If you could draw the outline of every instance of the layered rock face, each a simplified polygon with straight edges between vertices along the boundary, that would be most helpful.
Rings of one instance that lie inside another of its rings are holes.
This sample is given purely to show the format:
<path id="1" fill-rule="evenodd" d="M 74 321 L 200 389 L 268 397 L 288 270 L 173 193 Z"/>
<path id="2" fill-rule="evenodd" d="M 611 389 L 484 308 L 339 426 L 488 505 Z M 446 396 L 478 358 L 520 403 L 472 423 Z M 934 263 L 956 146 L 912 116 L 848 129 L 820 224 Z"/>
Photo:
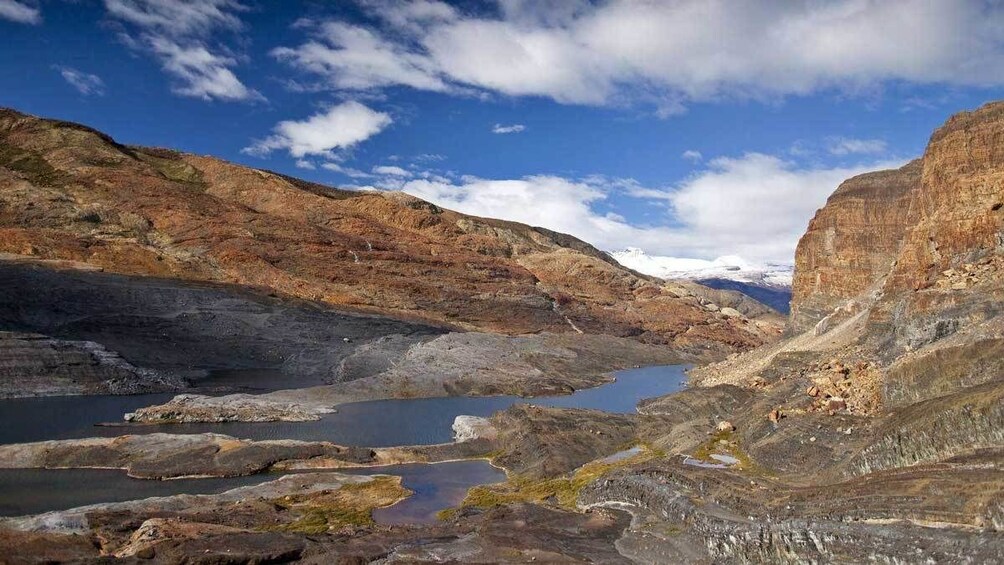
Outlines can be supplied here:
<path id="1" fill-rule="evenodd" d="M 796 368 L 816 379 L 815 390 L 843 397 L 866 413 L 954 393 L 971 386 L 1000 381 L 1003 376 L 989 360 L 999 348 L 1004 319 L 1004 103 L 1000 101 L 953 117 L 933 134 L 923 157 L 898 170 L 861 175 L 844 183 L 817 214 L 798 247 L 789 341 L 703 371 L 708 382 L 731 382 L 741 368 L 747 381 L 757 375 L 766 383 Z"/>
<path id="2" fill-rule="evenodd" d="M 793 283 L 791 326 L 796 332 L 807 330 L 844 303 L 874 288 L 884 280 L 898 254 L 910 220 L 911 199 L 917 197 L 912 193 L 919 188 L 923 169 L 922 161 L 918 159 L 897 170 L 868 173 L 849 179 L 841 184 L 811 221 L 796 250 L 796 268 Z"/>
<path id="3" fill-rule="evenodd" d="M 343 191 L 210 158 L 157 149 L 122 146 L 103 134 L 75 124 L 40 119 L 4 109 L 0 113 L 0 252 L 49 260 L 75 260 L 113 272 L 240 284 L 362 311 L 417 319 L 461 328 L 510 333 L 581 332 L 633 337 L 645 342 L 674 345 L 700 355 L 716 355 L 761 344 L 777 335 L 776 324 L 709 311 L 695 298 L 674 296 L 657 282 L 619 266 L 605 254 L 572 237 L 525 225 L 461 215 L 404 194 Z"/>
<path id="4" fill-rule="evenodd" d="M 987 260 L 1004 252 L 1004 114 L 1004 102 L 987 105 L 975 111 L 957 114 L 933 134 L 924 156 L 922 185 L 910 203 L 913 218 L 888 288 L 892 293 L 928 288 L 942 277 L 943 271 Z"/>
<path id="5" fill-rule="evenodd" d="M 636 524 L 659 523 L 659 528 L 634 525 L 619 545 L 650 555 L 653 547 L 663 547 L 666 555 L 688 548 L 687 536 L 706 547 L 710 562 L 860 562 L 864 561 L 999 562 L 1004 554 L 1000 533 L 1004 518 L 1004 288 L 1004 101 L 953 117 L 933 134 L 923 157 L 898 170 L 863 175 L 844 182 L 813 220 L 798 247 L 789 335 L 783 340 L 692 371 L 697 388 L 641 404 L 639 434 L 646 444 L 669 451 L 682 450 L 697 459 L 710 453 L 733 455 L 740 470 L 716 469 L 714 477 L 688 466 L 656 461 L 623 469 L 587 486 L 578 502 L 632 508 Z M 659 537 L 666 520 L 678 523 L 683 535 Z M 724 433 L 714 425 L 727 418 Z"/>

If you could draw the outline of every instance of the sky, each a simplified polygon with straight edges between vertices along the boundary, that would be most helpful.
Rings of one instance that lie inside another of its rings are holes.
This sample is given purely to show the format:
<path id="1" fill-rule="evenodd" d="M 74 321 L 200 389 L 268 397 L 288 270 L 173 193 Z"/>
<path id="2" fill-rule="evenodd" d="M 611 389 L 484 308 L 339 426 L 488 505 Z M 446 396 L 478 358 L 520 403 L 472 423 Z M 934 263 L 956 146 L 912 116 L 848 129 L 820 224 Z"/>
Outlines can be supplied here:
<path id="1" fill-rule="evenodd" d="M 863 172 L 899 166 L 922 154 L 930 133 L 950 115 L 1004 97 L 1004 2 L 993 0 L 864 0 L 735 2 L 723 0 L 494 0 L 457 2 L 200 0 L 0 0 L 0 106 L 90 125 L 125 143 L 176 148 L 351 189 L 401 190 L 458 211 L 519 221 L 573 234 L 607 251 L 636 247 L 651 255 L 708 259 L 734 254 L 752 262 L 792 262 L 794 246 L 814 213 L 843 179 Z"/>

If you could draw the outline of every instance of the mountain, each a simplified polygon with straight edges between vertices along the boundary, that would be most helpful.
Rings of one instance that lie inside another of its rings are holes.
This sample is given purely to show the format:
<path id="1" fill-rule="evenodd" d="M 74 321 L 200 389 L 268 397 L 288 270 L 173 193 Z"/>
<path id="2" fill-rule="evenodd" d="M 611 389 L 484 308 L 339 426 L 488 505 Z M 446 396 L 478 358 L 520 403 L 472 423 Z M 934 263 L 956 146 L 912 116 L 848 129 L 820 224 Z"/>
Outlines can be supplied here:
<path id="1" fill-rule="evenodd" d="M 693 280 L 712 288 L 740 292 L 784 314 L 789 313 L 793 267 L 789 265 L 770 263 L 759 265 L 752 264 L 737 256 L 723 256 L 712 261 L 697 259 L 647 255 L 642 249 L 630 247 L 620 251 L 612 252 L 611 256 L 622 265 L 639 272 L 666 280 L 681 279 Z"/>
<path id="2" fill-rule="evenodd" d="M 711 261 L 699 259 L 648 255 L 642 249 L 630 247 L 623 250 L 610 253 L 613 258 L 622 265 L 642 273 L 664 279 L 723 279 L 754 284 L 765 287 L 786 288 L 791 286 L 793 267 L 789 265 L 770 263 L 759 265 L 750 263 L 738 256 L 723 256 Z"/>
<path id="3" fill-rule="evenodd" d="M 236 284 L 361 312 L 386 315 L 459 329 L 506 333 L 573 332 L 630 337 L 647 343 L 667 344 L 697 356 L 719 356 L 775 339 L 779 328 L 771 321 L 728 316 L 706 309 L 697 299 L 669 293 L 658 280 L 630 271 L 586 243 L 567 235 L 521 224 L 458 214 L 402 193 L 341 190 L 211 158 L 162 149 L 121 145 L 105 134 L 77 124 L 38 118 L 9 109 L 0 111 L 0 247 L 0 252 L 24 259 L 72 261 L 114 273 Z"/>
<path id="4" fill-rule="evenodd" d="M 642 526 L 635 531 L 663 555 L 685 555 L 687 535 L 706 547 L 708 562 L 867 562 L 872 561 L 999 562 L 1004 552 L 1000 539 L 1004 490 L 1004 294 L 1004 101 L 954 116 L 933 133 L 922 157 L 899 169 L 866 174 L 845 181 L 813 218 L 796 251 L 791 314 L 785 339 L 693 370 L 688 391 L 642 402 L 643 440 L 669 453 L 688 453 L 695 464 L 718 466 L 710 472 L 662 460 L 623 470 L 592 484 L 584 501 L 593 506 L 631 501 L 632 520 L 641 524 L 669 516 L 686 516 L 672 540 L 656 541 Z M 736 461 L 737 470 L 722 469 L 722 462 Z"/>

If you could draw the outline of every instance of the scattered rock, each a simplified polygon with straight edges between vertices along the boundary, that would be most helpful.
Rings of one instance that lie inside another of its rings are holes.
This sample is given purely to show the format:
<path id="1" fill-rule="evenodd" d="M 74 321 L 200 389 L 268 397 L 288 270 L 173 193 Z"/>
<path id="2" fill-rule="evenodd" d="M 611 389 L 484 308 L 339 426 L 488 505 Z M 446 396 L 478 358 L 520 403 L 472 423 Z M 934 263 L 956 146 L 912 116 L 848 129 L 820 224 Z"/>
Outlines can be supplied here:
<path id="1" fill-rule="evenodd" d="M 480 439 L 496 439 L 498 431 L 488 418 L 466 415 L 460 415 L 456 417 L 452 426 L 455 441 L 460 442 L 465 442 Z"/>
<path id="2" fill-rule="evenodd" d="M 845 399 L 841 397 L 831 397 L 826 400 L 825 409 L 832 411 L 837 411 L 846 409 L 847 407 Z"/>

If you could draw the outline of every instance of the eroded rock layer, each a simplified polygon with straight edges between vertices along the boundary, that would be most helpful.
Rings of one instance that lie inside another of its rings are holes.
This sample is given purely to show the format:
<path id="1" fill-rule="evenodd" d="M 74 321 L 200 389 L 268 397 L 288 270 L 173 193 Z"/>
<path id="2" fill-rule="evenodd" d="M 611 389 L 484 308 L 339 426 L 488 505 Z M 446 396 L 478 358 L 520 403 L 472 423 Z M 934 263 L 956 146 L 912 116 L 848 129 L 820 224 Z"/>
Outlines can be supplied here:
<path id="1" fill-rule="evenodd" d="M 777 336 L 773 323 L 725 316 L 665 291 L 660 283 L 625 269 L 602 252 L 570 236 L 520 224 L 458 214 L 404 194 L 339 190 L 210 158 L 158 149 L 122 146 L 103 134 L 79 125 L 35 118 L 8 109 L 0 112 L 0 252 L 44 259 L 73 260 L 119 273 L 234 283 L 360 310 L 486 331 L 521 333 L 546 331 L 606 334 L 671 345 L 712 356 L 757 345 Z"/>
<path id="2" fill-rule="evenodd" d="M 797 332 L 808 329 L 843 303 L 868 291 L 885 278 L 898 254 L 907 229 L 912 193 L 921 183 L 922 161 L 916 160 L 897 170 L 868 173 L 844 181 L 812 219 L 796 250 L 796 269 L 793 281 L 791 325 Z"/>

